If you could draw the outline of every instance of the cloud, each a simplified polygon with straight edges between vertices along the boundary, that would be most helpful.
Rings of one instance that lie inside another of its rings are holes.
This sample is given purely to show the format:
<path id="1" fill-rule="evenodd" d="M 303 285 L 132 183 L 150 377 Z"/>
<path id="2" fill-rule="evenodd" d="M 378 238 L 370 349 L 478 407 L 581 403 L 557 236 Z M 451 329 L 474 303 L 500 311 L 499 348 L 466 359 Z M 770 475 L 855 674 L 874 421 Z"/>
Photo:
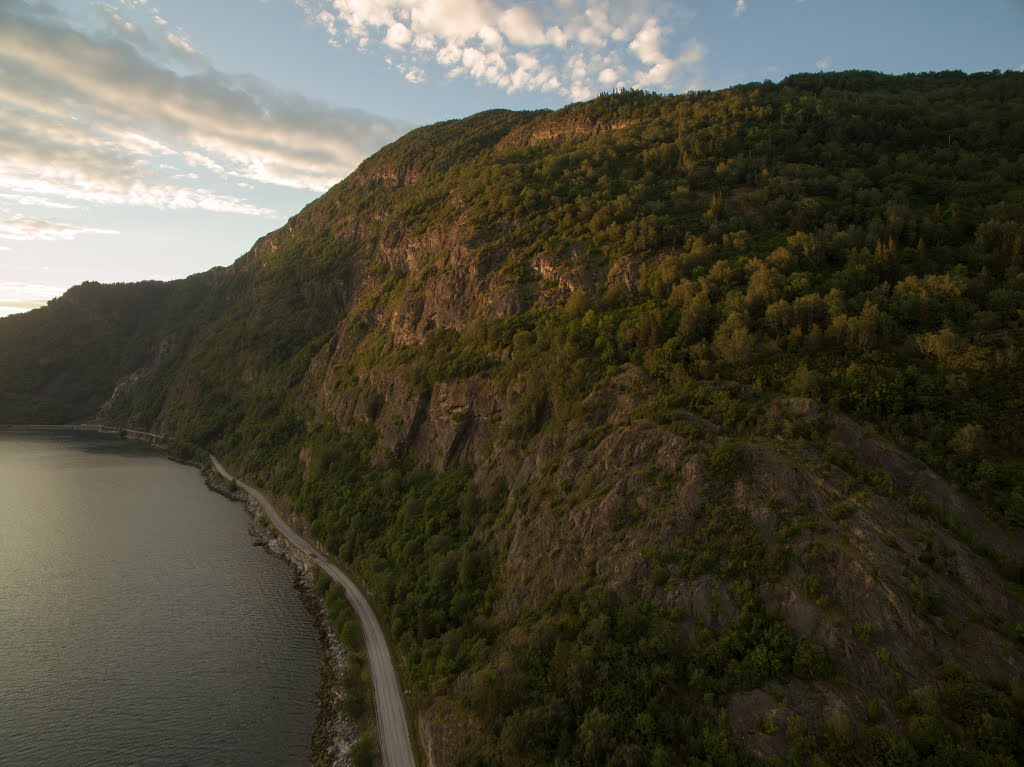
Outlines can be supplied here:
<path id="1" fill-rule="evenodd" d="M 536 15 L 531 9 L 520 6 L 515 6 L 502 12 L 498 19 L 498 27 L 513 45 L 532 47 L 543 45 L 548 42 L 548 35 L 537 19 Z"/>
<path id="2" fill-rule="evenodd" d="M 832 66 L 831 58 L 826 56 L 816 61 L 816 67 L 823 70 L 830 69 Z"/>
<path id="3" fill-rule="evenodd" d="M 531 54 L 521 52 L 515 54 L 512 58 L 513 71 L 508 75 L 510 93 L 521 90 L 544 91 L 553 91 L 561 88 L 561 82 L 555 69 L 549 66 L 543 66 L 539 58 Z"/>
<path id="4" fill-rule="evenodd" d="M 108 4 L 104 4 L 101 8 L 106 14 L 111 25 L 123 34 L 130 37 L 135 36 L 139 31 L 137 25 L 121 16 L 114 7 Z"/>
<path id="5" fill-rule="evenodd" d="M 462 59 L 462 49 L 454 43 L 449 42 L 446 46 L 438 51 L 436 56 L 437 60 L 441 65 L 450 67 L 454 65 Z"/>
<path id="6" fill-rule="evenodd" d="M 70 204 L 47 198 L 28 195 L 4 193 L 0 193 L 0 199 L 9 202 L 13 202 L 20 206 L 31 207 L 40 207 L 58 209 L 74 209 L 79 206 Z M 1 208 L 0 212 L 4 212 Z"/>
<path id="7" fill-rule="evenodd" d="M 464 77 L 508 91 L 557 91 L 574 98 L 584 98 L 609 85 L 674 88 L 699 80 L 699 65 L 707 49 L 695 41 L 685 42 L 677 38 L 678 27 L 689 23 L 693 14 L 681 5 L 644 0 L 565 0 L 544 4 L 511 0 L 294 0 L 312 18 L 327 12 L 335 30 L 353 41 L 360 50 L 369 51 L 376 45 L 389 49 L 390 63 L 408 79 L 415 70 L 417 82 L 439 66 L 448 77 Z M 538 64 L 525 67 L 516 57 L 524 53 L 534 58 Z M 737 0 L 737 14 L 745 8 L 746 0 Z M 583 56 L 584 66 L 580 69 L 578 56 Z M 604 62 L 614 58 L 614 67 Z"/>
<path id="8" fill-rule="evenodd" d="M 417 32 L 442 39 L 462 41 L 478 36 L 481 29 L 492 24 L 496 19 L 495 6 L 485 0 L 421 0 L 411 4 L 408 14 L 412 26 Z"/>
<path id="9" fill-rule="evenodd" d="M 320 13 L 316 14 L 315 19 L 316 23 L 323 27 L 328 34 L 332 39 L 336 39 L 338 34 L 334 21 L 333 15 L 325 11 L 321 11 Z"/>
<path id="10" fill-rule="evenodd" d="M 629 47 L 642 63 L 654 65 L 668 60 L 661 51 L 661 29 L 656 19 L 648 19 L 643 28 L 639 31 Z"/>
<path id="11" fill-rule="evenodd" d="M 183 73 L 160 62 L 156 51 L 164 36 L 150 42 L 138 29 L 130 36 L 106 34 L 93 36 L 68 25 L 51 11 L 17 0 L 0 3 L 0 138 L 0 189 L 19 198 L 37 198 L 36 205 L 119 205 L 174 209 L 195 209 L 255 216 L 271 215 L 276 212 L 218 188 L 241 182 L 321 192 L 349 173 L 363 158 L 410 127 L 356 110 L 334 108 L 252 78 L 228 76 L 208 66 L 182 35 L 174 45 L 183 54 L 188 46 L 195 72 Z M 73 229 L 53 229 L 74 236 Z"/>
<path id="12" fill-rule="evenodd" d="M 738 17 L 744 14 L 747 9 L 746 0 L 737 0 L 733 13 L 734 16 Z"/>
<path id="13" fill-rule="evenodd" d="M 410 43 L 413 38 L 412 32 L 405 25 L 400 22 L 396 22 L 389 27 L 384 39 L 384 44 L 392 48 L 399 49 L 403 48 Z"/>
<path id="14" fill-rule="evenodd" d="M 692 39 L 674 58 L 664 54 L 662 39 L 663 31 L 657 20 L 649 19 L 630 44 L 629 48 L 643 64 L 647 65 L 648 69 L 638 71 L 634 76 L 636 82 L 642 86 L 665 86 L 679 70 L 688 69 L 702 60 L 707 52 L 706 47 Z"/>
<path id="15" fill-rule="evenodd" d="M 188 54 L 196 54 L 195 50 L 185 38 L 174 33 L 167 33 L 166 38 L 168 43 Z"/>
<path id="16" fill-rule="evenodd" d="M 50 221 L 28 217 L 18 214 L 6 215 L 4 220 L 0 220 L 0 240 L 19 241 L 25 242 L 32 241 L 64 241 L 73 240 L 82 235 L 115 235 L 120 233 L 115 230 L 87 227 L 65 222 Z"/>
<path id="17" fill-rule="evenodd" d="M 207 156 L 197 152 L 191 151 L 187 151 L 182 155 L 188 164 L 193 167 L 200 167 L 209 170 L 218 175 L 223 175 L 227 172 L 224 166 Z"/>

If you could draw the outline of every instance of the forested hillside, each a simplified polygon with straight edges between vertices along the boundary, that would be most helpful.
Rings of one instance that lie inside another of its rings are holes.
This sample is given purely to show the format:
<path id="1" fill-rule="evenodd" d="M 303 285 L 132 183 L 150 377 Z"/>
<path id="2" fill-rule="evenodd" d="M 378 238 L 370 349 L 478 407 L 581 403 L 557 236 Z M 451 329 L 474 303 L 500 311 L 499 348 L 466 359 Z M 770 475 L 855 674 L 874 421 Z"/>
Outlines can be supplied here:
<path id="1" fill-rule="evenodd" d="M 367 586 L 397 651 L 428 764 L 738 764 L 760 760 L 829 764 L 1009 765 L 1024 760 L 1024 358 L 1024 73 L 897 76 L 848 71 L 672 97 L 625 91 L 553 112 L 492 112 L 416 130 L 383 150 L 232 266 L 175 283 L 78 287 L 41 310 L 0 321 L 0 422 L 99 420 L 173 435 L 178 450 L 207 449 L 263 487 Z"/>

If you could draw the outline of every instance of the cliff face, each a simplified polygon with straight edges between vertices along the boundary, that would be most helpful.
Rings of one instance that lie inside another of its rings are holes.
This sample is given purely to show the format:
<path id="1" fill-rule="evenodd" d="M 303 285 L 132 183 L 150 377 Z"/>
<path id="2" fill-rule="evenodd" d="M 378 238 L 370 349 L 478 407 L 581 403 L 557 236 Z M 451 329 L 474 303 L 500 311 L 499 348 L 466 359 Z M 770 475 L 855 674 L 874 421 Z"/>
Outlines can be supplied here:
<path id="1" fill-rule="evenodd" d="M 417 130 L 379 153 L 230 267 L 168 285 L 81 286 L 42 310 L 0 321 L 0 421 L 90 420 L 160 431 L 215 451 L 264 486 L 368 584 L 396 644 L 429 763 L 665 763 L 769 757 L 886 764 L 1023 758 L 1022 537 L 1020 345 L 1024 290 L 1020 184 L 1024 178 L 1024 79 L 1018 75 L 888 77 L 845 72 L 674 98 L 624 92 L 552 113 L 493 112 Z"/>

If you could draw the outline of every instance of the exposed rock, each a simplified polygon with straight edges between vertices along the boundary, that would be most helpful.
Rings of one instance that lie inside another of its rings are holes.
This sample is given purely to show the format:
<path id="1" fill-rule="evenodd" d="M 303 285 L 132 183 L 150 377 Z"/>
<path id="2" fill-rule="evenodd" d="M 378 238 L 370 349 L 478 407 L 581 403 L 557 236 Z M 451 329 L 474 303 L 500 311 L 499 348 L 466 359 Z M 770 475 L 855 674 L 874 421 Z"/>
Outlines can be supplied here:
<path id="1" fill-rule="evenodd" d="M 498 144 L 498 151 L 506 151 L 547 142 L 570 141 L 593 137 L 612 131 L 619 130 L 635 125 L 639 122 L 639 118 L 598 120 L 582 115 L 567 118 L 553 117 L 536 125 L 530 124 L 514 130 Z"/>
<path id="2" fill-rule="evenodd" d="M 905 495 L 919 490 L 928 501 L 951 512 L 973 530 L 980 532 L 984 543 L 1003 555 L 1014 557 L 1024 548 L 1024 535 L 1018 530 L 1002 530 L 991 523 L 986 516 L 952 486 L 921 463 L 895 447 L 866 432 L 847 417 L 834 414 L 829 417 L 832 427 L 831 438 L 851 452 L 858 463 L 891 476 L 896 488 Z"/>

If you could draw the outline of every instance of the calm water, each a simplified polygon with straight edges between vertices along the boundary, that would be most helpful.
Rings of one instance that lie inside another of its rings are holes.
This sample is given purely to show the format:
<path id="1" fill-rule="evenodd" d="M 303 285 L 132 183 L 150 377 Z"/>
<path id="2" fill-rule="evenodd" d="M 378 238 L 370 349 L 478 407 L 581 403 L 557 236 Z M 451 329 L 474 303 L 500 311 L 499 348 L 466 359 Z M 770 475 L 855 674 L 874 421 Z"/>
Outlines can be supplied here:
<path id="1" fill-rule="evenodd" d="M 288 567 L 249 543 L 246 516 L 240 507 L 207 490 L 196 470 L 170 462 L 150 447 L 108 436 L 78 433 L 0 433 L 0 765 L 71 767 L 131 765 L 308 765 L 320 653 L 313 627 L 293 588 Z"/>

